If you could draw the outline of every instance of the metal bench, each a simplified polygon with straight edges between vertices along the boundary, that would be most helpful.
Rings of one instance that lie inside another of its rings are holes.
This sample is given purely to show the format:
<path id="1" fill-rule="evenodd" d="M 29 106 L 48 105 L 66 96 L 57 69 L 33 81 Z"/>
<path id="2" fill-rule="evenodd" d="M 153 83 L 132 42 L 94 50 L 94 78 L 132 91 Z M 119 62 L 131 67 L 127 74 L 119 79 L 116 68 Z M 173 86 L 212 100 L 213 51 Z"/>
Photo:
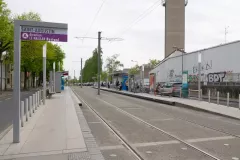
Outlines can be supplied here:
<path id="1" fill-rule="evenodd" d="M 46 97 L 48 97 L 50 99 L 51 98 L 53 94 L 56 94 L 54 92 L 50 92 L 48 88 L 46 91 Z"/>

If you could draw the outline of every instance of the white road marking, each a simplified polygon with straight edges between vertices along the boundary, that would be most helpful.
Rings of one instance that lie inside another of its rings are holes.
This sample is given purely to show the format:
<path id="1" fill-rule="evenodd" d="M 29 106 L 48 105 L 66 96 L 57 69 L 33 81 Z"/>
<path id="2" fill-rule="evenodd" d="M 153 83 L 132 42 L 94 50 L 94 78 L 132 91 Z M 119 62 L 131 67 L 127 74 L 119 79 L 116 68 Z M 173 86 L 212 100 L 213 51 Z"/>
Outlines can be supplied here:
<path id="1" fill-rule="evenodd" d="M 153 152 L 149 151 L 146 151 L 146 153 L 151 154 Z"/>
<path id="2" fill-rule="evenodd" d="M 114 146 L 104 146 L 98 148 L 101 150 L 107 150 L 120 149 L 125 148 L 121 145 L 118 145 Z"/>
<path id="3" fill-rule="evenodd" d="M 101 122 L 89 122 L 87 123 L 94 124 L 101 124 Z"/>
<path id="4" fill-rule="evenodd" d="M 224 144 L 225 146 L 229 146 L 229 144 Z"/>
<path id="5" fill-rule="evenodd" d="M 141 109 L 143 108 L 135 107 L 136 108 L 133 107 L 129 108 L 131 107 L 127 108 L 124 109 Z"/>
<path id="6" fill-rule="evenodd" d="M 109 155 L 112 157 L 116 157 L 118 155 L 114 154 Z"/>
<path id="7" fill-rule="evenodd" d="M 169 118 L 165 119 L 150 119 L 150 121 L 166 121 L 175 120 L 172 118 Z"/>
<path id="8" fill-rule="evenodd" d="M 236 157 L 232 157 L 232 160 L 238 160 L 240 159 Z"/>
<path id="9" fill-rule="evenodd" d="M 236 137 L 230 136 L 224 136 L 222 137 L 217 137 L 205 138 L 191 139 L 186 140 L 186 141 L 191 143 L 202 142 L 209 141 L 224 140 L 233 139 Z"/>
<path id="10" fill-rule="evenodd" d="M 184 148 L 180 148 L 183 150 L 187 150 L 187 148 L 183 147 Z"/>
<path id="11" fill-rule="evenodd" d="M 180 142 L 176 140 L 170 140 L 172 141 L 167 141 L 155 142 L 141 143 L 137 143 L 133 144 L 133 146 L 138 147 L 154 146 L 159 145 L 174 144 L 179 144 Z"/>

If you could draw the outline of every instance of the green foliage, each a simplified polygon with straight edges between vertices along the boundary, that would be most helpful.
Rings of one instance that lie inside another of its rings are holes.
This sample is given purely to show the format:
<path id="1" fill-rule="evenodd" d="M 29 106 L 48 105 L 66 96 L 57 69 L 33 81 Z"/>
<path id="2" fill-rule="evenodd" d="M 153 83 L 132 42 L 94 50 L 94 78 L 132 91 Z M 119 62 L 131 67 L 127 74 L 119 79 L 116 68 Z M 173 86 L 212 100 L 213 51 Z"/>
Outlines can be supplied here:
<path id="1" fill-rule="evenodd" d="M 151 68 L 153 68 L 157 66 L 160 62 L 160 60 L 154 59 L 150 59 L 148 64 L 149 64 Z"/>
<path id="2" fill-rule="evenodd" d="M 11 22 L 10 16 L 11 12 L 10 11 L 7 7 L 6 3 L 2 0 L 0 0 L 0 59 L 1 57 L 3 52 L 6 51 L 10 51 L 13 47 L 12 48 L 13 36 L 13 26 Z"/>
<path id="3" fill-rule="evenodd" d="M 140 67 L 137 65 L 133 66 L 135 67 L 130 68 L 129 73 L 129 75 L 135 75 L 140 74 Z"/>
<path id="4" fill-rule="evenodd" d="M 108 77 L 108 72 L 107 71 L 103 71 L 102 73 L 101 71 L 101 81 L 107 81 Z"/>
<path id="5" fill-rule="evenodd" d="M 112 73 L 119 70 L 121 68 L 119 67 L 124 67 L 124 65 L 118 60 L 119 54 L 116 54 L 112 55 L 113 56 L 107 58 L 106 61 L 106 65 L 105 67 L 109 73 Z"/>
<path id="6" fill-rule="evenodd" d="M 83 82 L 92 82 L 94 81 L 93 77 L 97 77 L 98 69 L 98 54 L 97 49 L 95 49 L 92 54 L 92 57 L 91 57 L 85 61 L 85 64 L 82 72 L 83 74 Z M 102 59 L 100 62 L 100 71 L 101 73 L 102 63 Z M 101 53 L 102 55 L 102 50 Z"/>

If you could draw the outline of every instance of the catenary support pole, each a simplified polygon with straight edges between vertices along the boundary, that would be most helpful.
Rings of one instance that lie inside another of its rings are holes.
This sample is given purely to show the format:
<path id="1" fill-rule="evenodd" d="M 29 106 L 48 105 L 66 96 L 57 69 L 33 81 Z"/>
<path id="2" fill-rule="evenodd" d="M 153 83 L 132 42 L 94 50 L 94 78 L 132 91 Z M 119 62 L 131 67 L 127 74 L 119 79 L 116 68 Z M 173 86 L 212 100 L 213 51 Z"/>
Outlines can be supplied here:
<path id="1" fill-rule="evenodd" d="M 84 82 L 82 82 L 83 78 L 82 65 L 82 57 L 81 59 L 81 89 L 83 85 L 82 83 Z"/>
<path id="2" fill-rule="evenodd" d="M 98 95 L 100 95 L 100 75 L 101 69 L 100 71 L 101 63 L 100 65 L 101 61 L 100 62 L 101 58 L 101 32 L 98 32 Z"/>

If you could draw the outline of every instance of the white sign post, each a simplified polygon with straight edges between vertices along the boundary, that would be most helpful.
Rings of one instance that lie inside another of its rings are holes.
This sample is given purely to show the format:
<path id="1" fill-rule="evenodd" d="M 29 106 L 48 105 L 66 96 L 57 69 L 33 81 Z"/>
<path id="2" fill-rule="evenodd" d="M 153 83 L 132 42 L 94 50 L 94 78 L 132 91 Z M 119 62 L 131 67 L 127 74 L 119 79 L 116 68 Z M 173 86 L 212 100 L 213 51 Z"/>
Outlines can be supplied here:
<path id="1" fill-rule="evenodd" d="M 20 76 L 21 56 L 21 40 L 35 40 L 48 41 L 63 42 L 67 42 L 67 32 L 68 26 L 67 24 L 57 23 L 42 22 L 30 21 L 15 20 L 14 23 L 14 87 L 13 96 L 14 108 L 13 129 L 13 142 L 15 143 L 19 143 L 20 141 Z"/>
<path id="2" fill-rule="evenodd" d="M 43 47 L 43 105 L 45 105 L 46 95 L 46 61 L 47 47 L 47 42 Z"/>

